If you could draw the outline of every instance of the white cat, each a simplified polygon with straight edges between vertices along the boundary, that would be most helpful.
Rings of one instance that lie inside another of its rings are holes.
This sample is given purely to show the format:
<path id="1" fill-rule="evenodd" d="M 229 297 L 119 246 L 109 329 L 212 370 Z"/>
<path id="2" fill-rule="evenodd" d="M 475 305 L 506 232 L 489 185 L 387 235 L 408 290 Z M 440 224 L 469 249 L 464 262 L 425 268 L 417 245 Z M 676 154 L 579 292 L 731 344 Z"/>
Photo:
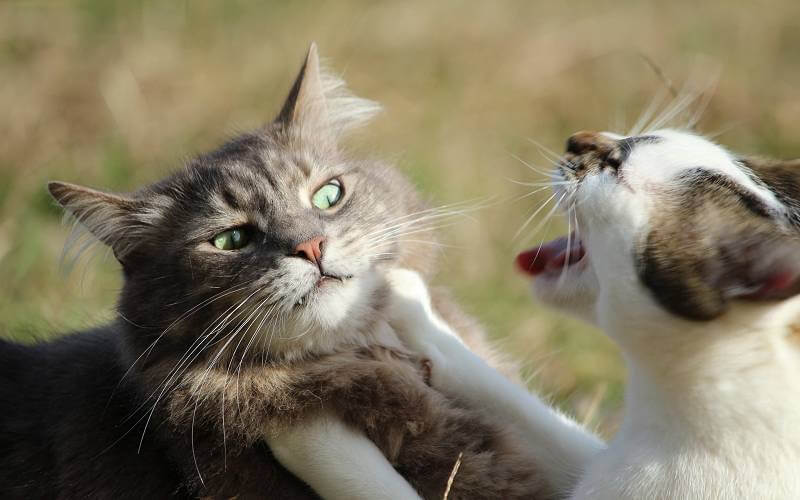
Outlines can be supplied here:
<path id="1" fill-rule="evenodd" d="M 536 277 L 533 289 L 542 300 L 594 322 L 622 347 L 629 373 L 624 422 L 608 449 L 594 460 L 574 493 L 574 498 L 800 498 L 800 345 L 795 341 L 800 312 L 800 225 L 800 163 L 741 159 L 708 140 L 686 132 L 663 130 L 645 136 L 629 137 L 583 132 L 569 138 L 566 156 L 554 175 L 567 183 L 554 187 L 565 195 L 563 205 L 577 220 L 581 234 L 552 242 L 521 255 L 518 263 Z"/>

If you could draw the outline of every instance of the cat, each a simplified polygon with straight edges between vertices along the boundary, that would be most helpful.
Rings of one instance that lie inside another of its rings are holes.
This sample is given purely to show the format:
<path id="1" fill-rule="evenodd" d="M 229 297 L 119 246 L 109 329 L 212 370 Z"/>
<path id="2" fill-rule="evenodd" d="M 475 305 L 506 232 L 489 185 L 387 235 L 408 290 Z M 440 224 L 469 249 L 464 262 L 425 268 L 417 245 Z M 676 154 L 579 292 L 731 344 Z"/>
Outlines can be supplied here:
<path id="1" fill-rule="evenodd" d="M 705 138 L 685 130 L 667 129 L 629 137 L 606 133 L 581 132 L 569 137 L 565 155 L 555 173 L 557 193 L 565 195 L 562 205 L 578 222 L 580 233 L 542 245 L 520 256 L 521 267 L 535 276 L 534 289 L 542 300 L 594 322 L 621 347 L 627 364 L 629 375 L 623 424 L 609 446 L 591 464 L 574 492 L 574 498 L 800 498 L 800 413 L 800 345 L 797 340 L 800 303 L 800 162 L 741 157 Z"/>
<path id="2" fill-rule="evenodd" d="M 569 137 L 565 154 L 555 170 L 553 185 L 562 208 L 581 230 L 519 254 L 518 267 L 533 278 L 533 291 L 542 301 L 601 327 L 621 348 L 629 370 L 624 419 L 617 434 L 608 445 L 587 438 L 577 426 L 550 426 L 540 402 L 519 391 L 461 345 L 455 333 L 430 305 L 423 279 L 411 270 L 397 277 L 395 327 L 412 350 L 432 358 L 432 386 L 449 390 L 459 379 L 464 399 L 499 408 L 498 416 L 527 430 L 527 440 L 541 450 L 548 434 L 561 457 L 571 458 L 565 472 L 547 470 L 550 476 L 576 480 L 568 494 L 572 499 L 711 498 L 800 498 L 800 288 L 800 162 L 740 157 L 709 140 L 684 130 L 666 129 L 635 136 L 582 132 Z"/>
<path id="3" fill-rule="evenodd" d="M 90 236 L 111 248 L 122 269 L 124 279 L 114 323 L 29 346 L 0 341 L 0 496 L 7 498 L 148 498 L 178 497 L 297 498 L 442 498 L 446 489 L 450 498 L 550 498 L 556 490 L 538 470 L 555 457 L 532 454 L 518 442 L 512 428 L 496 423 L 487 410 L 429 386 L 430 361 L 408 352 L 389 323 L 393 292 L 388 283 L 393 268 L 407 268 L 427 277 L 434 271 L 434 246 L 405 234 L 433 229 L 430 221 L 447 214 L 428 208 L 397 170 L 378 162 L 349 157 L 340 146 L 340 136 L 374 116 L 379 106 L 349 94 L 342 81 L 322 70 L 313 44 L 277 118 L 261 129 L 238 136 L 212 152 L 199 155 L 169 177 L 130 194 L 116 194 L 61 182 L 49 183 L 49 192 L 79 224 L 75 244 L 80 250 Z M 443 293 L 435 294 L 436 309 L 474 350 L 491 358 L 479 327 Z M 455 466 L 458 475 L 447 485 Z"/>

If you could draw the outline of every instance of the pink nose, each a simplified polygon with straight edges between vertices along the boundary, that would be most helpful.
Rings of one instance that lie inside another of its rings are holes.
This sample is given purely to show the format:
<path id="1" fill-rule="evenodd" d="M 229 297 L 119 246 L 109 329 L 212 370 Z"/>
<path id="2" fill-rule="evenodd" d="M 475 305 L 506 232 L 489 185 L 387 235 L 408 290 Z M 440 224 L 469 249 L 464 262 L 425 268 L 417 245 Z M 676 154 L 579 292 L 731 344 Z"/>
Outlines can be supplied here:
<path id="1" fill-rule="evenodd" d="M 322 248 L 326 238 L 318 236 L 301 243 L 296 246 L 294 251 L 294 255 L 305 258 L 316 265 L 319 265 L 319 261 L 322 256 Z"/>

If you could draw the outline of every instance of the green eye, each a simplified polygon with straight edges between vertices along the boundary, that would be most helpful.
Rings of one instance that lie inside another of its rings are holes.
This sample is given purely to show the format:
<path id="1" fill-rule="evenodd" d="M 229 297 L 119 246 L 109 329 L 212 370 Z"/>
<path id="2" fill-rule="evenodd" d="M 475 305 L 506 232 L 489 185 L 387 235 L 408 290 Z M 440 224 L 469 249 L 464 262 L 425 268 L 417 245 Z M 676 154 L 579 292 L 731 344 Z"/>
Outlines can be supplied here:
<path id="1" fill-rule="evenodd" d="M 220 250 L 237 250 L 242 248 L 247 245 L 249 238 L 245 229 L 240 228 L 225 231 L 215 236 L 212 240 L 213 245 Z"/>
<path id="2" fill-rule="evenodd" d="M 341 184 L 337 179 L 331 180 L 316 191 L 313 195 L 311 200 L 313 205 L 318 208 L 324 210 L 331 208 L 339 202 L 342 196 L 343 192 Z"/>

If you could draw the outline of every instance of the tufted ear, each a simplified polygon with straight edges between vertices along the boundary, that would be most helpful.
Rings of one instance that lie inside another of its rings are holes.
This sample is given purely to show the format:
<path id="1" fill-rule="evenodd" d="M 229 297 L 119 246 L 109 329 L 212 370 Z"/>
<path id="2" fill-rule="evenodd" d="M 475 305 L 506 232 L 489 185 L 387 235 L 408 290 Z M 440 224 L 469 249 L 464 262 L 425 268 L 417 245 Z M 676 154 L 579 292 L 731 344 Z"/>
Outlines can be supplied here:
<path id="1" fill-rule="evenodd" d="M 312 43 L 301 69 L 279 114 L 275 121 L 298 133 L 302 140 L 321 142 L 334 147 L 340 135 L 351 129 L 364 124 L 380 110 L 380 106 L 374 102 L 354 96 L 346 87 L 344 81 L 330 74 L 321 67 L 316 45 Z"/>
<path id="2" fill-rule="evenodd" d="M 98 240 L 111 247 L 118 260 L 122 262 L 125 257 L 140 240 L 148 225 L 145 220 L 142 202 L 120 195 L 104 192 L 81 186 L 62 182 L 50 182 L 47 187 L 51 195 L 75 220 L 77 224 L 85 228 Z M 80 253 L 90 242 L 82 241 L 76 252 Z M 72 244 L 76 244 L 81 237 L 74 234 Z"/>
<path id="3" fill-rule="evenodd" d="M 316 45 L 312 43 L 288 96 L 278 116 L 277 121 L 287 124 L 299 125 L 304 124 L 323 124 L 328 121 L 326 100 L 320 74 L 320 64 Z"/>

